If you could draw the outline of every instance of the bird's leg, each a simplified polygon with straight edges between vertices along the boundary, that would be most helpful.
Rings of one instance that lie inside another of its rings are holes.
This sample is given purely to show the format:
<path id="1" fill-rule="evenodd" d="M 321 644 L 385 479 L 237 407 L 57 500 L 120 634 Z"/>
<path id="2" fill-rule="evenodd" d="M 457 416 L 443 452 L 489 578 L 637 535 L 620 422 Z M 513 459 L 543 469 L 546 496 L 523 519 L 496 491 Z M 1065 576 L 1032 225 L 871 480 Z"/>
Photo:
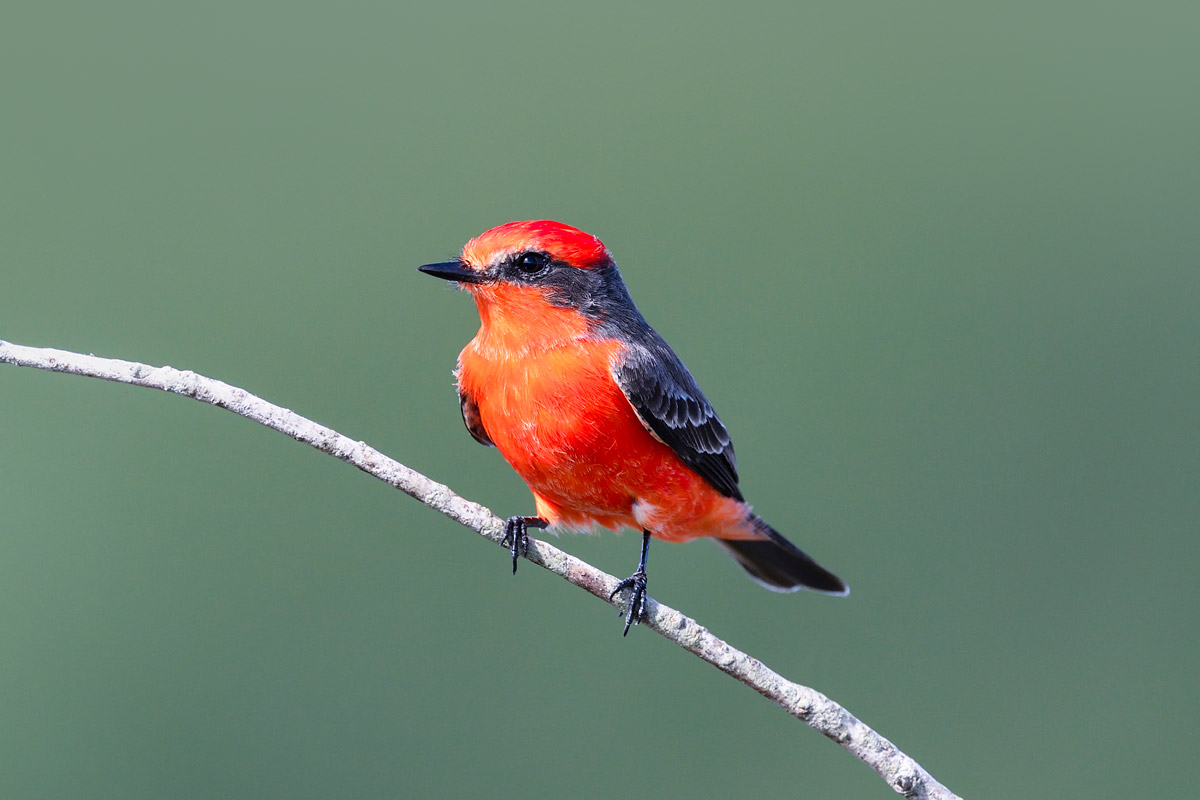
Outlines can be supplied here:
<path id="1" fill-rule="evenodd" d="M 648 530 L 643 530 L 641 553 L 638 568 L 632 575 L 621 581 L 610 595 L 610 601 L 618 593 L 624 589 L 630 589 L 629 603 L 625 615 L 625 623 L 623 636 L 627 635 L 631 625 L 640 623 L 645 616 L 647 577 L 645 572 L 649 542 L 651 534 Z"/>
<path id="2" fill-rule="evenodd" d="M 528 555 L 528 541 L 527 528 L 545 529 L 549 524 L 547 520 L 534 516 L 522 516 L 518 515 L 509 517 L 505 524 L 505 535 L 501 541 L 501 545 L 509 548 L 512 559 L 513 575 L 517 570 L 518 555 Z"/>

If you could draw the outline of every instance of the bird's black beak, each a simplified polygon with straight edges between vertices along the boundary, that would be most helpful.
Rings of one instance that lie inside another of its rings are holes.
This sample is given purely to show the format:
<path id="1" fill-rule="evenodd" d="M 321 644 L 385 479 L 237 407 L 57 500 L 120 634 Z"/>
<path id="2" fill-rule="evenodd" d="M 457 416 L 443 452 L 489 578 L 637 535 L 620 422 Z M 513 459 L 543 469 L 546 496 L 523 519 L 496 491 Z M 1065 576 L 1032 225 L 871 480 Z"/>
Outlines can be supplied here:
<path id="1" fill-rule="evenodd" d="M 421 272 L 439 278 L 465 283 L 480 283 L 484 281 L 483 276 L 468 267 L 460 260 L 423 265 L 417 269 Z"/>

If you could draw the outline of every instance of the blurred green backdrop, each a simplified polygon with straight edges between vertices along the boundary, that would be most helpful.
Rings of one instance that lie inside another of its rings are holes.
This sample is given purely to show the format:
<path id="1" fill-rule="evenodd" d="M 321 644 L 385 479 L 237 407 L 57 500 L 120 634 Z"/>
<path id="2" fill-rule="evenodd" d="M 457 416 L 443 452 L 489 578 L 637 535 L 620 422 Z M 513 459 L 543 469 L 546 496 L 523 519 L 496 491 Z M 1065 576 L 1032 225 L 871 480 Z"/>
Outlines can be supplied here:
<path id="1" fill-rule="evenodd" d="M 1196 3 L 624 4 L 17 3 L 0 23 L 0 338 L 194 369 L 244 387 L 380 448 L 505 515 L 532 510 L 524 485 L 462 430 L 449 370 L 477 323 L 470 299 L 413 272 L 489 226 L 517 218 L 560 218 L 606 239 L 644 313 L 680 351 L 735 435 L 747 494 L 763 515 L 851 582 L 850 599 L 765 593 L 708 543 L 656 549 L 650 590 L 780 671 L 836 697 L 960 793 L 972 797 L 1182 797 L 1194 791 L 1200 487 L 1200 65 Z M 644 630 L 622 640 L 615 612 L 533 567 L 512 578 L 501 551 L 351 468 L 223 412 L 157 392 L 0 367 L 0 715 L 0 793 L 9 798 L 512 797 L 893 796 L 866 768 L 747 690 Z M 621 576 L 633 568 L 638 542 L 630 535 L 562 539 L 565 548 Z"/>

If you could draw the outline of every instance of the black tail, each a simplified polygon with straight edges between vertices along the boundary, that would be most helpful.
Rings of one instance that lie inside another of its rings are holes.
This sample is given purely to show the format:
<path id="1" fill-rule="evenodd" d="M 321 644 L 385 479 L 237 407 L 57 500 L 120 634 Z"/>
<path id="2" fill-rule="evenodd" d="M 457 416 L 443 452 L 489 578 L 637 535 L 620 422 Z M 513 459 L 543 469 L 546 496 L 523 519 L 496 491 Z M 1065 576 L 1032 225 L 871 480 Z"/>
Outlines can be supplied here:
<path id="1" fill-rule="evenodd" d="M 716 540 L 755 581 L 774 591 L 791 592 L 804 588 L 832 595 L 843 596 L 849 594 L 849 588 L 842 580 L 822 567 L 757 516 L 752 516 L 753 523 L 766 538 L 753 540 Z"/>

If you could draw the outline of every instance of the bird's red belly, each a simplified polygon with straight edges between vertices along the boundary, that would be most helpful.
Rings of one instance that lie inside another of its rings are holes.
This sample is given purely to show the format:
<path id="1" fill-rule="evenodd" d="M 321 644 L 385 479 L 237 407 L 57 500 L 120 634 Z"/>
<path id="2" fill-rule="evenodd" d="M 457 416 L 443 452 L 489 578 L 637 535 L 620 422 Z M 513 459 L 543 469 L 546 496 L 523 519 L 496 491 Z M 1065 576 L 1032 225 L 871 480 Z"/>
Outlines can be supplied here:
<path id="1" fill-rule="evenodd" d="M 646 430 L 612 376 L 609 364 L 619 345 L 616 341 L 583 340 L 522 358 L 484 358 L 468 347 L 460 358 L 459 383 L 477 404 L 482 423 L 493 443 L 535 494 L 539 515 L 558 525 L 573 528 L 647 528 L 659 538 L 681 540 L 702 536 L 737 538 L 753 533 L 745 524 L 748 509 L 741 503 L 721 495 Z"/>

